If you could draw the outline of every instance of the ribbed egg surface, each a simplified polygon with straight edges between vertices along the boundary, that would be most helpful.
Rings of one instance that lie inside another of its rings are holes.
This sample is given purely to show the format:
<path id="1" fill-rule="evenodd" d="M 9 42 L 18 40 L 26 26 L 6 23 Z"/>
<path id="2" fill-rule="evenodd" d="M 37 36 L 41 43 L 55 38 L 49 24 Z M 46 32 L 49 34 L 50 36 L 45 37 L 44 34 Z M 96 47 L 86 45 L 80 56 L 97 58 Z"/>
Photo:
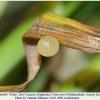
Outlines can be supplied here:
<path id="1" fill-rule="evenodd" d="M 37 47 L 38 52 L 42 55 L 46 57 L 54 56 L 58 51 L 59 49 L 59 44 L 58 40 L 50 36 L 46 36 L 42 37 L 38 42 Z"/>

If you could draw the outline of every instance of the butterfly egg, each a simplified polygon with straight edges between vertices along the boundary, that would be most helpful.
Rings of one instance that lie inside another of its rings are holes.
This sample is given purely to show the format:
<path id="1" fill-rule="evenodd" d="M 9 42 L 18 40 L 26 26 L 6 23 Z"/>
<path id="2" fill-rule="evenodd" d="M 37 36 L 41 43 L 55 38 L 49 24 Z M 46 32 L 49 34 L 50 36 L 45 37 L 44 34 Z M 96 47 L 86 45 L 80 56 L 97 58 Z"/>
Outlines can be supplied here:
<path id="1" fill-rule="evenodd" d="M 49 57 L 53 56 L 58 52 L 59 48 L 59 44 L 58 40 L 50 36 L 45 36 L 39 40 L 37 44 L 37 49 L 40 54 L 44 56 Z"/>

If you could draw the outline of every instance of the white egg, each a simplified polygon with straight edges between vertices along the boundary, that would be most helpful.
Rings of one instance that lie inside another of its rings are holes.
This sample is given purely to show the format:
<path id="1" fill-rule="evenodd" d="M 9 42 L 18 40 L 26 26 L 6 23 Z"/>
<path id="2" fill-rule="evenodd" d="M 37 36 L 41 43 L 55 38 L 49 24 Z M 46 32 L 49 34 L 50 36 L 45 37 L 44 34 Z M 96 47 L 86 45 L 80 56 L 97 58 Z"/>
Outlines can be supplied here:
<path id="1" fill-rule="evenodd" d="M 59 43 L 57 39 L 50 36 L 45 36 L 43 37 L 38 41 L 37 45 L 37 49 L 40 54 L 44 56 L 49 57 L 53 56 L 58 52 L 59 48 Z"/>

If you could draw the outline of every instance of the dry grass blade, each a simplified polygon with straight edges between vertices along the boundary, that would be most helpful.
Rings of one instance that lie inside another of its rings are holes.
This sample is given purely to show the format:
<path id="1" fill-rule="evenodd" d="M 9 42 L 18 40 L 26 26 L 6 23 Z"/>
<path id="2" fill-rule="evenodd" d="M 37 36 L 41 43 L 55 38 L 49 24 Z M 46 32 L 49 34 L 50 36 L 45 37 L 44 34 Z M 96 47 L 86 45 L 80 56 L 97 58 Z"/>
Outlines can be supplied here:
<path id="1" fill-rule="evenodd" d="M 28 81 L 20 85 L 10 86 L 4 86 L 0 87 L 0 92 L 21 92 L 25 91 L 28 86 L 30 82 L 31 81 Z"/>
<path id="2" fill-rule="evenodd" d="M 36 47 L 38 40 L 27 37 L 23 37 L 23 42 L 25 49 L 27 58 L 28 66 L 28 80 L 32 80 L 35 76 L 37 72 L 40 67 L 41 63 L 41 57 L 37 50 L 37 47 Z"/>
<path id="3" fill-rule="evenodd" d="M 28 78 L 27 82 L 24 83 L 20 85 L 10 86 L 4 86 L 0 87 L 0 91 L 4 91 L 15 92 L 25 91 L 31 81 L 32 80 L 33 80 L 39 69 L 41 64 L 41 57 L 37 50 L 36 44 L 37 46 L 38 39 L 42 38 L 44 36 L 51 36 L 55 38 L 63 45 L 67 47 L 74 48 L 80 50 L 81 50 L 92 53 L 100 53 L 100 30 L 97 29 L 90 26 L 88 26 L 74 20 L 67 18 L 51 13 L 47 12 L 37 19 L 31 29 L 29 29 L 29 31 L 25 33 L 22 39 L 23 41 L 24 46 L 26 53 L 27 60 L 28 66 Z"/>
<path id="4" fill-rule="evenodd" d="M 0 88 L 0 92 L 20 92 L 25 91 L 32 79 L 34 78 L 40 67 L 41 61 L 41 57 L 39 53 L 37 52 L 36 43 L 37 45 L 37 40 L 36 39 L 26 38 L 23 37 L 23 42 L 26 52 L 27 59 L 28 65 L 28 78 L 27 82 L 24 83 L 20 85 L 10 86 L 1 86 Z"/>
<path id="5" fill-rule="evenodd" d="M 26 36 L 33 38 L 38 38 L 38 39 L 43 37 L 44 36 L 51 36 L 55 38 L 63 45 L 67 47 L 68 47 L 80 50 L 87 52 L 94 53 L 100 53 L 100 30 L 97 29 L 93 27 L 86 25 L 74 20 L 64 17 L 48 12 L 47 12 L 37 19 L 35 23 L 32 27 L 26 34 Z"/>

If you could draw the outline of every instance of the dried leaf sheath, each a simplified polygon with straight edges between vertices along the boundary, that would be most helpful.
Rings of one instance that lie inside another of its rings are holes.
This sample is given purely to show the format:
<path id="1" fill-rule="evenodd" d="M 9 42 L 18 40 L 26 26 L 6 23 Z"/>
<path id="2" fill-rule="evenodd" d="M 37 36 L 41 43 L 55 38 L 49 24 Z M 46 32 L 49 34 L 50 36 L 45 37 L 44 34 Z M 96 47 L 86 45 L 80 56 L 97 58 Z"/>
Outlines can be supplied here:
<path id="1" fill-rule="evenodd" d="M 58 39 L 59 42 L 63 45 L 67 47 L 73 48 L 88 52 L 93 53 L 99 53 L 100 51 L 100 30 L 97 29 L 90 26 L 88 26 L 74 20 L 60 16 L 49 12 L 48 12 L 44 14 L 36 20 L 34 25 L 32 27 L 26 34 L 26 36 L 33 38 L 40 38 L 44 36 L 52 36 Z"/>
<path id="2" fill-rule="evenodd" d="M 23 36 L 23 42 L 25 49 L 27 58 L 28 66 L 28 80 L 24 83 L 20 85 L 8 86 L 1 86 L 0 88 L 0 92 L 20 92 L 25 91 L 29 84 L 35 76 L 37 73 L 40 67 L 41 61 L 41 57 L 39 53 L 37 51 L 36 45 L 38 40 L 30 38 L 26 37 L 28 38 L 24 38 Z"/>
<path id="3" fill-rule="evenodd" d="M 31 81 L 28 81 L 20 85 L 10 86 L 1 86 L 0 88 L 0 92 L 21 92 L 25 91 L 28 86 L 30 82 Z"/>
<path id="4" fill-rule="evenodd" d="M 40 67 L 41 63 L 41 55 L 38 53 L 36 45 L 37 45 L 38 40 L 26 37 L 23 37 L 23 42 L 26 53 L 27 62 L 28 64 L 28 81 L 32 80 L 35 76 Z"/>
<path id="5" fill-rule="evenodd" d="M 5 92 L 3 91 L 12 92 L 18 92 L 25 91 L 31 81 L 32 80 L 33 80 L 38 71 L 40 67 L 41 61 L 41 57 L 37 50 L 36 46 L 37 44 L 38 39 L 42 38 L 44 36 L 51 36 L 55 38 L 63 45 L 67 47 L 74 48 L 80 50 L 81 50 L 92 53 L 100 53 L 100 30 L 97 29 L 87 25 L 85 25 L 81 23 L 74 20 L 57 15 L 49 12 L 47 12 L 37 19 L 34 24 L 24 35 L 22 39 L 23 41 L 24 46 L 26 53 L 27 60 L 28 66 L 28 78 L 27 82 L 24 83 L 20 85 L 10 86 L 1 86 L 0 88 L 0 92 Z"/>

